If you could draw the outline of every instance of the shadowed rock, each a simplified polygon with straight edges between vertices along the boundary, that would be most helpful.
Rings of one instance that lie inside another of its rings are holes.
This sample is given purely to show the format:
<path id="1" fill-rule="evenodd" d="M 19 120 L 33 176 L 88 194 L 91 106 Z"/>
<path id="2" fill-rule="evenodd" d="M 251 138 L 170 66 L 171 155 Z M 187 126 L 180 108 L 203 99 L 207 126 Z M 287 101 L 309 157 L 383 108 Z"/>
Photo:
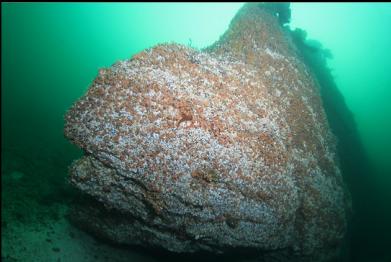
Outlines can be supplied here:
<path id="1" fill-rule="evenodd" d="M 101 70 L 86 94 L 72 106 L 66 116 L 65 136 L 85 151 L 85 156 L 74 162 L 71 168 L 71 183 L 94 200 L 94 204 L 80 206 L 74 210 L 74 220 L 96 234 L 118 243 L 160 247 L 175 252 L 210 251 L 216 253 L 239 249 L 252 249 L 275 252 L 261 253 L 265 260 L 297 258 L 301 261 L 325 260 L 335 257 L 345 232 L 348 203 L 336 155 L 336 141 L 329 128 L 319 93 L 319 85 L 299 56 L 289 34 L 281 25 L 281 18 L 265 4 L 246 4 L 233 19 L 228 30 L 216 43 L 202 51 L 175 44 L 159 45 L 135 55 L 132 59 L 116 63 L 112 67 Z"/>

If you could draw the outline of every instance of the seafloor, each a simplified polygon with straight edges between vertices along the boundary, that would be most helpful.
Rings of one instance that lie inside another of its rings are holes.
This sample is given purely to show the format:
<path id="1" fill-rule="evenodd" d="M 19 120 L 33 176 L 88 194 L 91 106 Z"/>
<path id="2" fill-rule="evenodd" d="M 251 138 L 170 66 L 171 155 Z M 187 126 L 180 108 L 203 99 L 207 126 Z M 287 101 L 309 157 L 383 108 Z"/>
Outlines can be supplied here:
<path id="1" fill-rule="evenodd" d="M 70 224 L 66 218 L 69 203 L 74 200 L 75 194 L 66 182 L 67 168 L 71 159 L 65 155 L 54 154 L 43 149 L 36 152 L 27 152 L 18 148 L 2 148 L 2 175 L 2 248 L 1 261 L 9 261 L 31 262 L 38 261 L 119 261 L 155 261 L 155 259 L 139 252 L 129 251 L 119 247 L 114 247 L 93 238 Z"/>

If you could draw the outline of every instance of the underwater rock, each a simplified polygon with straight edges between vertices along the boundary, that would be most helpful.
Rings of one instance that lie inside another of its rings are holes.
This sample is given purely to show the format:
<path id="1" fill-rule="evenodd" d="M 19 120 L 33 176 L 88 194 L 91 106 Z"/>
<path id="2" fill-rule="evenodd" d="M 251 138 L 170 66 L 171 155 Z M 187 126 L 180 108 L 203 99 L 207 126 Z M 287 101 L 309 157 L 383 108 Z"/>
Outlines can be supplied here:
<path id="1" fill-rule="evenodd" d="M 299 56 L 289 31 L 282 27 L 277 15 L 262 4 L 244 4 L 232 21 L 228 30 L 215 44 L 201 51 L 175 44 L 164 44 L 144 51 L 125 61 L 118 62 L 109 68 L 102 69 L 87 92 L 66 114 L 65 136 L 84 151 L 85 155 L 70 167 L 70 182 L 93 200 L 73 210 L 73 220 L 86 229 L 117 243 L 159 247 L 175 252 L 210 251 L 216 253 L 246 249 L 258 249 L 264 260 L 283 259 L 287 257 L 299 257 L 301 261 L 322 261 L 336 256 L 346 230 L 346 217 L 349 205 L 336 154 L 336 140 L 330 130 L 319 93 L 319 84 Z"/>

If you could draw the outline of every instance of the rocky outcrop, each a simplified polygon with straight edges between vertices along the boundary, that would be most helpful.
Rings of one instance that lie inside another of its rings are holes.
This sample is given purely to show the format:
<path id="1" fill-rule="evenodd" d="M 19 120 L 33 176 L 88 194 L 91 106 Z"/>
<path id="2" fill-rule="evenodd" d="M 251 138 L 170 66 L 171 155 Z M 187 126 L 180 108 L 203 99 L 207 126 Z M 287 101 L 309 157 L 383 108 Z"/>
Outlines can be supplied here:
<path id="1" fill-rule="evenodd" d="M 329 128 L 319 93 L 319 85 L 299 56 L 289 34 L 281 25 L 277 14 L 261 4 L 245 4 L 233 20 L 227 32 L 213 45 L 202 51 L 175 44 L 160 45 L 137 54 L 129 60 L 118 62 L 111 67 L 101 70 L 86 94 L 72 106 L 66 116 L 65 136 L 85 151 L 85 156 L 74 162 L 71 168 L 71 183 L 94 200 L 94 204 L 86 205 L 75 210 L 74 220 L 92 231 L 117 243 L 162 247 L 175 252 L 209 251 L 219 253 L 240 248 L 274 251 L 272 257 L 297 257 L 310 260 L 326 260 L 335 256 L 345 232 L 347 205 L 343 182 L 336 155 L 336 142 Z"/>

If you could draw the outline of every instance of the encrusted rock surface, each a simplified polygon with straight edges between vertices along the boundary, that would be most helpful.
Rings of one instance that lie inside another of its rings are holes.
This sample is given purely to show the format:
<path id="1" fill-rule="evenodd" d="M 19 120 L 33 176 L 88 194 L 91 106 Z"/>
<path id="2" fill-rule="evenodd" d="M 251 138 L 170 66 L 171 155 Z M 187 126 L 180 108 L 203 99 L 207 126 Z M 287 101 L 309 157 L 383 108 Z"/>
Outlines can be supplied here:
<path id="1" fill-rule="evenodd" d="M 160 45 L 137 54 L 129 60 L 118 62 L 111 67 L 101 70 L 86 94 L 66 114 L 65 136 L 85 151 L 85 156 L 73 163 L 70 179 L 73 185 L 102 205 L 91 205 L 77 211 L 74 219 L 96 233 L 119 243 L 161 247 L 176 252 L 212 251 L 217 253 L 236 248 L 250 248 L 273 251 L 285 257 L 287 253 L 311 260 L 326 260 L 334 256 L 344 235 L 346 226 L 346 197 L 335 151 L 336 142 L 328 126 L 316 81 L 300 59 L 288 34 L 279 23 L 276 15 L 256 4 L 246 4 L 237 14 L 226 33 L 212 46 L 202 51 L 175 44 Z"/>

